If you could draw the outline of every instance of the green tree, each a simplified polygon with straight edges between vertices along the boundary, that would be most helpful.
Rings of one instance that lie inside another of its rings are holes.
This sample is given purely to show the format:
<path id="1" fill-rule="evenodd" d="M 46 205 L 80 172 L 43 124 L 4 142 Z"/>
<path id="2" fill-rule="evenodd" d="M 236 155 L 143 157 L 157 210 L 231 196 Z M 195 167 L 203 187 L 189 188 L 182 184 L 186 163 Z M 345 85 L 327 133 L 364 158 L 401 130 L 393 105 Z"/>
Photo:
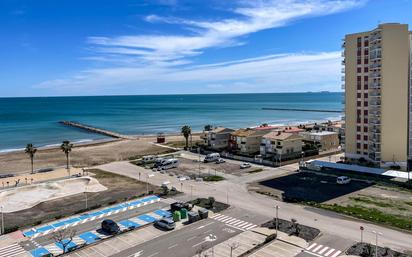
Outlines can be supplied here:
<path id="1" fill-rule="evenodd" d="M 70 174 L 69 163 L 69 155 L 72 149 L 73 145 L 73 144 L 69 143 L 71 142 L 66 140 L 64 141 L 63 141 L 60 147 L 63 152 L 65 153 L 66 159 L 66 168 Z"/>
<path id="2" fill-rule="evenodd" d="M 209 125 L 205 125 L 204 127 L 204 131 L 211 131 L 213 129 L 213 125 L 207 124 Z"/>
<path id="3" fill-rule="evenodd" d="M 37 148 L 34 147 L 33 144 L 27 144 L 26 148 L 25 149 L 25 154 L 26 152 L 29 156 L 31 161 L 31 172 L 33 175 L 34 171 L 34 156 L 37 151 Z"/>
<path id="4" fill-rule="evenodd" d="M 188 147 L 189 141 L 188 143 L 189 137 L 191 134 L 191 127 L 187 125 L 186 125 L 181 128 L 181 132 L 185 138 L 185 149 L 189 148 Z"/>

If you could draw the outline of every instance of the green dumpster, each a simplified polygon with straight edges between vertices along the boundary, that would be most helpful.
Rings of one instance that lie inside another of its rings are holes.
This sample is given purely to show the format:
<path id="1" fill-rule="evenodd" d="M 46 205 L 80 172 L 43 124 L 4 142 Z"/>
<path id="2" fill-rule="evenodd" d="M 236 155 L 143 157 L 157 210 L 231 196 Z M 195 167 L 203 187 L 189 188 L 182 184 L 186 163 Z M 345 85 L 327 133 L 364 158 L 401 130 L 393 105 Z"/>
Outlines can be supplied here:
<path id="1" fill-rule="evenodd" d="M 175 211 L 173 214 L 173 221 L 178 222 L 176 221 L 180 221 L 181 217 L 181 215 L 179 211 Z"/>
<path id="2" fill-rule="evenodd" d="M 187 214 L 188 210 L 184 208 L 183 207 L 180 211 L 181 219 L 186 219 L 187 218 Z"/>

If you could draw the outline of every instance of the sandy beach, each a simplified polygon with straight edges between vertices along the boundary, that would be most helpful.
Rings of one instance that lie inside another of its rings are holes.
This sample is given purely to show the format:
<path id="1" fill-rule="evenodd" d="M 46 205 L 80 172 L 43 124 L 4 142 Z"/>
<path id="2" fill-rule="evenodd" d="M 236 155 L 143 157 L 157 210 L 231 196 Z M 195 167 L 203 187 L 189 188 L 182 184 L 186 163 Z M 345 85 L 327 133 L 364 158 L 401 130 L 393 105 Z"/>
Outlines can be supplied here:
<path id="1" fill-rule="evenodd" d="M 77 145 L 73 149 L 70 155 L 71 166 L 82 167 L 92 166 L 115 161 L 124 160 L 142 155 L 153 154 L 162 154 L 171 150 L 167 148 L 158 146 L 153 144 L 156 140 L 156 136 L 145 136 L 135 140 L 126 140 L 100 141 Z M 26 173 L 30 171 L 30 160 L 27 154 L 21 151 L 13 152 L 0 154 L 0 174 L 11 174 Z M 59 148 L 49 148 L 45 149 L 39 149 L 35 156 L 34 167 L 37 169 L 49 167 L 63 167 L 66 162 L 65 156 Z M 185 140 L 182 135 L 168 135 L 165 142 L 176 142 Z M 199 140 L 199 136 L 194 134 L 192 140 Z"/>

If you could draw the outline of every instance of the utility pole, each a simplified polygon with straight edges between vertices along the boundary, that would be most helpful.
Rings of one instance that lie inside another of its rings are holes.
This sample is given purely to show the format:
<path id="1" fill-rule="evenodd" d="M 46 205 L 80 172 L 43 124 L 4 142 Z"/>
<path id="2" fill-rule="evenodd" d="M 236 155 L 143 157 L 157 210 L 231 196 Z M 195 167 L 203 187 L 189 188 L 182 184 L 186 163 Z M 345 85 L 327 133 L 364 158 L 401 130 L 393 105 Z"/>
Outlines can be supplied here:
<path id="1" fill-rule="evenodd" d="M 361 243 L 363 243 L 363 235 L 364 227 L 362 226 L 360 226 L 361 239 Z"/>
<path id="2" fill-rule="evenodd" d="M 4 224 L 4 215 L 3 208 L 5 207 L 1 206 L 0 205 L 1 215 L 1 224 L 2 222 L 1 227 L 1 234 L 3 235 L 5 233 Z"/>
<path id="3" fill-rule="evenodd" d="M 374 231 L 372 231 L 375 235 L 375 257 L 378 257 L 378 236 L 380 235 L 384 235 L 380 232 Z"/>
<path id="4" fill-rule="evenodd" d="M 85 208 L 87 211 L 88 207 L 88 203 L 87 192 L 87 186 L 86 184 L 85 191 Z"/>

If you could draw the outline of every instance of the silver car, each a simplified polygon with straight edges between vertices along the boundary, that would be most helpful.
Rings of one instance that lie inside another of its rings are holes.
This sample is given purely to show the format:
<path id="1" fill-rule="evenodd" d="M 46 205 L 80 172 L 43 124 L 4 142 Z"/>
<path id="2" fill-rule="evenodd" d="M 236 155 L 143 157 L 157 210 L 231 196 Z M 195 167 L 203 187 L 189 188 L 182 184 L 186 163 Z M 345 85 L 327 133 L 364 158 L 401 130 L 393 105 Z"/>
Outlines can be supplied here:
<path id="1" fill-rule="evenodd" d="M 174 221 L 172 219 L 168 218 L 164 218 L 160 220 L 159 220 L 153 224 L 156 226 L 156 227 L 167 230 L 172 230 L 174 229 L 176 225 Z"/>

